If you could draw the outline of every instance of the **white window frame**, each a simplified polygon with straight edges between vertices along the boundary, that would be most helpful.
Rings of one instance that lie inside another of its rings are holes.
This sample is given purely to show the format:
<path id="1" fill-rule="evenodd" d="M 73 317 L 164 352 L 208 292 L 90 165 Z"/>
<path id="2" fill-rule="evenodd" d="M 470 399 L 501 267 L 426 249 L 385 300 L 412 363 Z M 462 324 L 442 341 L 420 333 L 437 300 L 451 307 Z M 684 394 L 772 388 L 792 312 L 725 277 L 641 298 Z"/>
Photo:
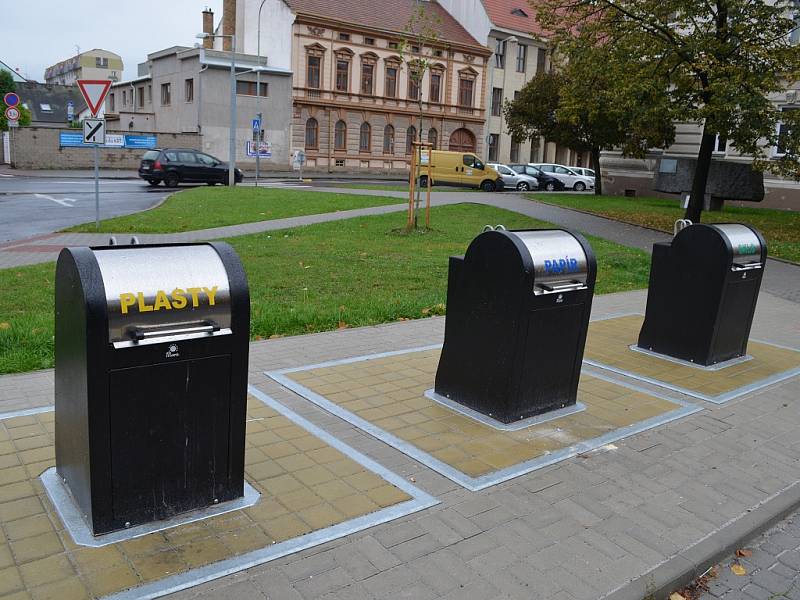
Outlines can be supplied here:
<path id="1" fill-rule="evenodd" d="M 728 140 L 725 140 L 725 147 L 723 150 L 719 150 L 720 133 L 717 133 L 715 137 L 714 146 L 712 154 L 719 156 L 727 156 Z"/>

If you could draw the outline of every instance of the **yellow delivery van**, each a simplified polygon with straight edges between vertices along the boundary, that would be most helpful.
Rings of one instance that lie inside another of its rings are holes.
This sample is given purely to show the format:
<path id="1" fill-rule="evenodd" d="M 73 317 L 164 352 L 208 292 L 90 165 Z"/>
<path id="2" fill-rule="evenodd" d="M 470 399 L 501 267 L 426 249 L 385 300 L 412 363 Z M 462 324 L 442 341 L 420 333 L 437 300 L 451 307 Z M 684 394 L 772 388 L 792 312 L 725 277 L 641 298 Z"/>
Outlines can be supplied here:
<path id="1" fill-rule="evenodd" d="M 427 169 L 428 161 L 431 160 L 431 185 L 449 185 L 479 188 L 485 191 L 501 191 L 503 187 L 503 182 L 498 172 L 483 163 L 477 155 L 467 152 L 439 151 L 432 151 L 423 150 L 421 157 L 420 179 L 419 183 L 422 187 L 427 187 Z"/>

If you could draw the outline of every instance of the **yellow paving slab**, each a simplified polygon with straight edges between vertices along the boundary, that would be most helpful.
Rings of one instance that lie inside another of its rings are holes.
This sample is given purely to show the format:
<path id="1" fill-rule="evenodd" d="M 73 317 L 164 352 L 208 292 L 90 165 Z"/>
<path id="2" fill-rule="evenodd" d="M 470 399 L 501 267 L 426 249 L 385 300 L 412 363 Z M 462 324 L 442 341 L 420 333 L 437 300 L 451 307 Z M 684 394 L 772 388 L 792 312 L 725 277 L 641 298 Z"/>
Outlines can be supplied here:
<path id="1" fill-rule="evenodd" d="M 723 401 L 735 396 L 739 389 L 749 390 L 760 382 L 769 383 L 777 377 L 800 369 L 800 352 L 751 340 L 748 344 L 748 353 L 753 359 L 731 365 L 718 370 L 705 370 L 632 350 L 630 346 L 637 342 L 643 319 L 642 315 L 629 315 L 590 322 L 584 358 L 593 365 L 609 368 L 684 391 L 711 401 Z"/>
<path id="2" fill-rule="evenodd" d="M 255 506 L 99 548 L 77 547 L 63 527 L 38 477 L 45 470 L 54 465 L 53 440 L 54 412 L 0 420 L 0 592 L 0 597 L 77 599 L 103 596 L 202 567 L 358 517 L 411 499 L 409 495 L 251 396 L 248 401 L 245 478 L 263 495 Z"/>
<path id="3" fill-rule="evenodd" d="M 283 377 L 328 400 L 471 478 L 476 478 L 523 463 L 685 407 L 679 404 L 585 374 L 581 377 L 578 400 L 586 405 L 587 410 L 516 431 L 499 430 L 466 416 L 425 397 L 424 393 L 433 387 L 440 349 L 428 349 L 348 363 L 284 372 Z M 324 390 L 332 377 L 338 381 L 340 393 L 326 395 Z"/>

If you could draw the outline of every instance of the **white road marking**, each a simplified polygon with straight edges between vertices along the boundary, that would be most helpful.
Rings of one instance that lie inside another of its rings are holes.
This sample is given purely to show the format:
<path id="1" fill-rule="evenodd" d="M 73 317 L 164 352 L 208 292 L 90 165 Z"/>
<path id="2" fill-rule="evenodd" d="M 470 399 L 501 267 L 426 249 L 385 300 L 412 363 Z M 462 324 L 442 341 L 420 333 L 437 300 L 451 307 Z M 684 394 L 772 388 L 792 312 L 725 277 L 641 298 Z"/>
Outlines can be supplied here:
<path id="1" fill-rule="evenodd" d="M 10 177 L 8 178 L 14 177 L 13 175 L 5 174 L 0 174 L 0 177 Z"/>
<path id="2" fill-rule="evenodd" d="M 76 199 L 68 198 L 59 199 L 43 194 L 37 194 L 39 193 L 33 195 L 38 198 L 50 200 L 59 204 L 66 207 L 74 207 L 74 204 L 70 204 L 77 201 Z"/>

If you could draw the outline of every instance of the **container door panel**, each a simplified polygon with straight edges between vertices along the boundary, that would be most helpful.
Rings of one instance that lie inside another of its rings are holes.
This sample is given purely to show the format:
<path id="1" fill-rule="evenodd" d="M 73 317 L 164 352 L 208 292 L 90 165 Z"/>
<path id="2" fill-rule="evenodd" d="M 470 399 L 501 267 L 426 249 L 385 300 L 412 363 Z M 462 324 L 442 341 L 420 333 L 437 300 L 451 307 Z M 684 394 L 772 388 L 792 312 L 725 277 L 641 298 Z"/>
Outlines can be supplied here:
<path id="1" fill-rule="evenodd" d="M 130 520 L 135 515 L 155 519 L 167 518 L 175 514 L 214 503 L 220 483 L 228 478 L 228 398 L 230 385 L 230 356 L 217 356 L 198 360 L 173 362 L 112 371 L 110 378 L 110 420 L 112 499 L 114 520 Z"/>

